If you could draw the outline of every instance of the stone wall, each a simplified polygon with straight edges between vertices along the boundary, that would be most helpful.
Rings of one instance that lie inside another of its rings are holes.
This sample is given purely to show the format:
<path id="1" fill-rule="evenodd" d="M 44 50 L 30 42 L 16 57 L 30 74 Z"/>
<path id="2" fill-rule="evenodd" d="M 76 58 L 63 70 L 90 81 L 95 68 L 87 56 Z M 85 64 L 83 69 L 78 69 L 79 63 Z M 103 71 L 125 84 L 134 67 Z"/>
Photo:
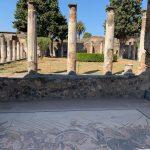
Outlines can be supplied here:
<path id="1" fill-rule="evenodd" d="M 113 97 L 135 97 L 139 98 L 144 97 L 144 94 L 146 90 L 150 89 L 150 78 L 147 73 L 136 77 L 114 76 L 68 76 L 54 75 L 56 76 L 50 75 L 36 75 L 28 76 L 22 79 L 18 78 L 15 79 L 11 78 L 0 78 L 0 101 L 27 100 L 34 100 L 51 99 L 58 98 L 62 99 L 64 98 L 68 99 L 75 98 L 90 98 Z"/>

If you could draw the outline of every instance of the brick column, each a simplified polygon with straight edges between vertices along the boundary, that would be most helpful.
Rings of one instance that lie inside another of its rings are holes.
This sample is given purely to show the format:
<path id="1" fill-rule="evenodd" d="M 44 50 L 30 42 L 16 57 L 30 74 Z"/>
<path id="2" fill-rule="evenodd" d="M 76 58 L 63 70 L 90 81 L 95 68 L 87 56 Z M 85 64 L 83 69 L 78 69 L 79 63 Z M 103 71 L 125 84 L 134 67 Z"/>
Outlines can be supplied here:
<path id="1" fill-rule="evenodd" d="M 27 35 L 28 43 L 28 72 L 30 73 L 32 71 L 36 72 L 37 70 L 37 40 L 36 25 L 36 17 L 35 2 L 33 2 L 29 1 L 28 4 L 28 31 Z"/>
<path id="2" fill-rule="evenodd" d="M 104 57 L 104 74 L 112 74 L 113 61 L 113 57 L 114 43 L 114 16 L 115 16 L 114 12 L 114 8 L 110 6 L 107 9 L 107 14 L 106 29 L 105 42 Z"/>
<path id="3" fill-rule="evenodd" d="M 1 49 L 1 63 L 5 63 L 6 62 L 6 58 L 7 54 L 6 45 L 5 38 L 3 34 L 0 35 Z"/>
<path id="4" fill-rule="evenodd" d="M 76 28 L 77 24 L 77 5 L 73 4 L 69 4 L 70 12 L 69 22 L 68 33 L 68 54 L 67 69 L 67 73 L 70 74 L 76 74 L 76 52 L 77 36 L 77 32 Z"/>
<path id="5" fill-rule="evenodd" d="M 12 42 L 9 38 L 7 41 L 7 62 L 11 62 L 12 60 Z"/>
<path id="6" fill-rule="evenodd" d="M 16 61 L 17 57 L 17 52 L 16 45 L 16 41 L 14 39 L 12 42 L 12 61 Z"/>

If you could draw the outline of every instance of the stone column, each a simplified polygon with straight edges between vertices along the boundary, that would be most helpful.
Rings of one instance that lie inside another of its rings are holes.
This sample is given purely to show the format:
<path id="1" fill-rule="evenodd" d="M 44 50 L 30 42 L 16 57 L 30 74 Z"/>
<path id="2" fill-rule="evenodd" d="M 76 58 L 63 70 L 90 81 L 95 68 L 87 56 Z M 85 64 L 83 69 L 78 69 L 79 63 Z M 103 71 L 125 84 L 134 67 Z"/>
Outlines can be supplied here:
<path id="1" fill-rule="evenodd" d="M 35 2 L 33 2 L 29 1 L 28 4 L 28 32 L 27 30 L 28 34 L 27 32 L 28 48 L 28 71 L 29 73 L 33 71 L 34 72 L 38 71 L 37 70 L 37 40 L 36 25 L 36 17 Z"/>
<path id="2" fill-rule="evenodd" d="M 7 41 L 7 62 L 11 62 L 12 60 L 12 42 L 9 38 Z"/>
<path id="3" fill-rule="evenodd" d="M 136 59 L 137 46 L 136 42 L 133 42 L 133 46 L 132 57 L 133 60 L 137 60 Z"/>
<path id="4" fill-rule="evenodd" d="M 5 63 L 6 62 L 6 58 L 7 54 L 6 45 L 5 38 L 3 34 L 0 35 L 0 41 L 1 39 L 0 43 L 1 41 L 1 63 Z"/>
<path id="5" fill-rule="evenodd" d="M 132 57 L 132 49 L 133 51 L 132 47 L 133 47 L 131 42 L 129 42 L 128 51 L 128 59 L 131 59 Z"/>
<path id="6" fill-rule="evenodd" d="M 146 71 L 146 50 L 142 52 L 140 56 L 139 66 L 138 71 L 139 75 L 140 74 Z"/>
<path id="7" fill-rule="evenodd" d="M 145 43 L 145 37 L 146 23 L 146 10 L 143 10 L 142 15 L 142 25 L 140 39 L 140 44 L 138 52 L 138 59 L 140 62 L 143 54 L 144 53 L 145 55 L 144 41 Z"/>
<path id="8" fill-rule="evenodd" d="M 12 61 L 16 61 L 17 57 L 16 58 L 17 54 L 16 45 L 16 41 L 14 39 L 12 42 L 12 52 L 13 50 L 12 55 Z"/>
<path id="9" fill-rule="evenodd" d="M 20 59 L 23 59 L 23 45 L 24 44 L 20 43 Z"/>
<path id="10" fill-rule="evenodd" d="M 20 60 L 20 42 L 17 42 L 17 60 Z"/>
<path id="11" fill-rule="evenodd" d="M 91 40 L 90 45 L 90 52 L 92 55 L 93 52 L 93 47 L 94 49 L 93 44 L 93 42 Z"/>
<path id="12" fill-rule="evenodd" d="M 70 74 L 76 74 L 76 52 L 77 36 L 77 32 L 76 28 L 77 24 L 77 5 L 75 4 L 69 4 L 70 12 L 69 22 L 68 31 L 68 53 L 67 68 L 67 73 Z"/>
<path id="13" fill-rule="evenodd" d="M 114 8 L 110 6 L 107 9 L 107 14 L 106 29 L 105 42 L 104 57 L 104 74 L 112 74 L 113 61 L 113 57 L 114 43 L 114 18 L 115 14 L 114 13 Z"/>
<path id="14" fill-rule="evenodd" d="M 103 52 L 103 42 L 101 40 L 100 45 L 100 49 L 99 53 L 102 54 Z"/>

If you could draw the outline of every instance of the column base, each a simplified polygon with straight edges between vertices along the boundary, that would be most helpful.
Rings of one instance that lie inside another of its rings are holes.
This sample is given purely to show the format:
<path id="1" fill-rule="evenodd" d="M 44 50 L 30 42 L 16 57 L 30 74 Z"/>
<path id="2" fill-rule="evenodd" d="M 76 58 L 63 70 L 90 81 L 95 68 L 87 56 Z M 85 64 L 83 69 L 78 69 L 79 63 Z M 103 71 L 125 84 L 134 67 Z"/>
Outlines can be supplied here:
<path id="1" fill-rule="evenodd" d="M 112 76 L 113 75 L 111 71 L 108 71 L 103 74 L 107 76 Z"/>
<path id="2" fill-rule="evenodd" d="M 74 71 L 70 71 L 69 70 L 68 75 L 77 76 L 76 72 Z"/>
<path id="3" fill-rule="evenodd" d="M 34 73 L 32 72 L 36 73 L 37 71 L 37 63 L 33 62 L 28 62 L 28 73 Z"/>
<path id="4" fill-rule="evenodd" d="M 1 59 L 1 63 L 4 64 L 2 63 L 6 63 L 6 59 Z"/>

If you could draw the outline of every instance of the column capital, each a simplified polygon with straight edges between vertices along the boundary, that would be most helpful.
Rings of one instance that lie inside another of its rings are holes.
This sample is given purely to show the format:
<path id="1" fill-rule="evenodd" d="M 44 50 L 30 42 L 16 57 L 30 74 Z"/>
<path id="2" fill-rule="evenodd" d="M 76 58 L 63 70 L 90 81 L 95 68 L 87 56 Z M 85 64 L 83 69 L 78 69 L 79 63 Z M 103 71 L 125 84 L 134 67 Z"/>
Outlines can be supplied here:
<path id="1" fill-rule="evenodd" d="M 32 0 L 28 0 L 28 4 L 30 4 L 35 5 L 36 3 L 36 2 Z"/>
<path id="2" fill-rule="evenodd" d="M 4 33 L 3 35 L 1 32 L 0 37 L 4 37 Z"/>
<path id="3" fill-rule="evenodd" d="M 77 9 L 77 4 L 68 4 L 68 7 L 71 8 L 73 7 Z"/>
<path id="4" fill-rule="evenodd" d="M 107 6 L 106 9 L 107 12 L 114 11 L 116 9 L 112 6 Z"/>
<path id="5" fill-rule="evenodd" d="M 148 10 L 142 10 L 141 12 L 143 17 L 146 17 L 147 11 Z"/>
<path id="6" fill-rule="evenodd" d="M 29 0 L 28 3 L 28 9 L 31 10 L 35 10 L 36 2 L 32 1 L 34 0 Z"/>

